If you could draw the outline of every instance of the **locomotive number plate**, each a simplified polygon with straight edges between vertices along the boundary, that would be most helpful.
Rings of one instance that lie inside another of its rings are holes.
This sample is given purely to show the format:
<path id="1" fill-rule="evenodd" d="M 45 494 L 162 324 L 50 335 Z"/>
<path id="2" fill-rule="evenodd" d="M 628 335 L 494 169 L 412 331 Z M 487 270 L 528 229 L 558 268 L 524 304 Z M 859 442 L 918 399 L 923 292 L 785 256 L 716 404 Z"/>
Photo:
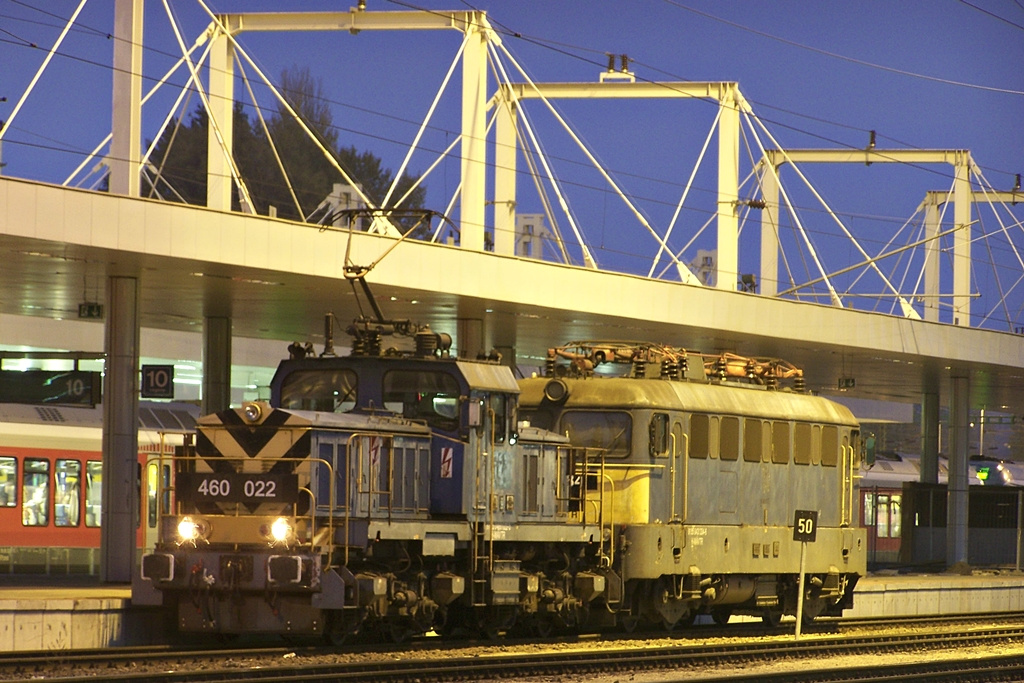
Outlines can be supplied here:
<path id="1" fill-rule="evenodd" d="M 176 491 L 179 500 L 190 503 L 211 502 L 233 502 L 256 503 L 267 502 L 292 504 L 298 501 L 298 477 L 292 474 L 252 473 L 181 473 L 177 475 Z"/>

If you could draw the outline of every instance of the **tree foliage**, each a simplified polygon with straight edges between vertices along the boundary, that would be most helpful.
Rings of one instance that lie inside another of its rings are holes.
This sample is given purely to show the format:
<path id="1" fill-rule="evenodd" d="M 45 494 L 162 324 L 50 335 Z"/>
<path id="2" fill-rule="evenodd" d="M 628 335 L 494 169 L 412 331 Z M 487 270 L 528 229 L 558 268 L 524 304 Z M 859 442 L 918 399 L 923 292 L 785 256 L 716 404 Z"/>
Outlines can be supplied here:
<path id="1" fill-rule="evenodd" d="M 371 152 L 340 144 L 337 128 L 320 80 L 314 77 L 306 66 L 282 72 L 280 89 L 286 100 L 323 147 L 318 146 L 282 103 L 266 122 L 266 131 L 256 115 L 250 118 L 236 101 L 233 114 L 233 142 L 234 158 L 257 213 L 266 215 L 273 206 L 280 217 L 302 220 L 309 216 L 332 191 L 334 184 L 345 182 L 328 155 L 358 184 L 374 205 L 380 206 L 395 175 Z M 149 196 L 160 196 L 165 199 L 200 205 L 206 205 L 208 115 L 200 105 L 189 116 L 187 121 L 168 126 L 156 145 L 150 166 L 159 174 L 159 180 L 145 192 Z M 423 209 L 426 188 L 419 186 L 398 209 Z M 415 177 L 403 174 L 389 204 L 401 197 L 416 181 Z M 238 191 L 234 188 L 232 208 L 239 209 Z M 293 198 L 281 166 L 291 182 Z M 275 160 L 275 148 L 281 161 Z"/>

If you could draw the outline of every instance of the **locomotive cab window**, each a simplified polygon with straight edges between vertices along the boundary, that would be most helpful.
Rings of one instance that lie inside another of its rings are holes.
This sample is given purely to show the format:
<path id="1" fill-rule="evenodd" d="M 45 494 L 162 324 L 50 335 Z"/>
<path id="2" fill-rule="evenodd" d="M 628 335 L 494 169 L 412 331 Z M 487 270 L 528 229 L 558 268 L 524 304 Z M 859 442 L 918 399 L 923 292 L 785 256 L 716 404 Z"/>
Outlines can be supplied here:
<path id="1" fill-rule="evenodd" d="M 536 409 L 520 409 L 519 414 L 519 420 L 525 422 L 530 426 L 542 429 L 551 430 L 554 422 L 554 418 L 550 410 Z"/>
<path id="2" fill-rule="evenodd" d="M 630 453 L 630 446 L 632 438 L 632 421 L 629 413 L 617 411 L 583 411 L 576 410 L 563 412 L 560 422 L 560 432 L 568 436 L 573 445 L 605 449 L 607 457 L 627 457 Z"/>
<path id="3" fill-rule="evenodd" d="M 55 462 L 54 483 L 54 521 L 56 527 L 78 527 L 80 520 L 81 478 L 81 462 L 77 460 L 59 459 Z"/>
<path id="4" fill-rule="evenodd" d="M 18 499 L 17 492 L 17 462 L 14 457 L 0 456 L 0 507 L 16 507 Z"/>
<path id="5" fill-rule="evenodd" d="M 286 409 L 344 413 L 352 410 L 356 407 L 358 379 L 354 371 L 347 369 L 335 369 L 330 371 L 320 370 L 306 370 L 293 372 L 287 376 L 281 391 L 281 407 Z"/>
<path id="6" fill-rule="evenodd" d="M 23 521 L 23 526 L 47 526 L 49 519 L 48 515 L 50 496 L 49 482 L 50 474 L 50 464 L 47 460 L 35 459 L 25 459 L 22 483 Z"/>
<path id="7" fill-rule="evenodd" d="M 497 393 L 492 393 L 489 398 L 491 411 L 493 414 L 493 428 L 494 444 L 501 444 L 505 442 L 508 434 L 508 395 Z"/>
<path id="8" fill-rule="evenodd" d="M 420 371 L 395 370 L 385 373 L 383 380 L 383 398 L 385 407 L 410 419 L 423 420 L 432 427 L 453 432 L 458 426 L 459 404 L 460 389 L 457 380 L 450 374 L 440 371 Z"/>

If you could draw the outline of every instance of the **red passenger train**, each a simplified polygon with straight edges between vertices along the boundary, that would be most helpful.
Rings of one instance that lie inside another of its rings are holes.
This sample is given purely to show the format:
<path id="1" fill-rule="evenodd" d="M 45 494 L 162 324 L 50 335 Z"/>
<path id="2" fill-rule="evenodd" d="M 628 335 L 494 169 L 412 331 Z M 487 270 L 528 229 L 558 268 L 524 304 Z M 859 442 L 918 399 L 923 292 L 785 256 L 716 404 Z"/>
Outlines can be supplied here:
<path id="1" fill-rule="evenodd" d="M 939 457 L 937 484 L 920 484 L 920 456 L 879 451 L 873 463 L 862 470 L 860 485 L 860 523 L 867 531 L 868 564 L 874 568 L 897 566 L 914 567 L 945 563 L 947 457 Z M 1019 487 L 1024 486 L 1024 464 L 973 455 L 969 461 L 970 506 L 969 515 L 970 535 L 969 562 L 978 565 L 1005 565 L 1014 563 L 1017 500 Z"/>
<path id="2" fill-rule="evenodd" d="M 102 501 L 102 408 L 0 403 L 0 573 L 94 574 L 98 571 Z M 138 484 L 141 490 L 137 544 L 140 549 L 152 546 L 161 502 L 156 498 L 161 478 L 170 477 L 169 458 L 182 443 L 184 434 L 194 428 L 199 407 L 190 404 L 143 402 L 140 406 Z M 171 501 L 161 501 L 167 510 Z"/>

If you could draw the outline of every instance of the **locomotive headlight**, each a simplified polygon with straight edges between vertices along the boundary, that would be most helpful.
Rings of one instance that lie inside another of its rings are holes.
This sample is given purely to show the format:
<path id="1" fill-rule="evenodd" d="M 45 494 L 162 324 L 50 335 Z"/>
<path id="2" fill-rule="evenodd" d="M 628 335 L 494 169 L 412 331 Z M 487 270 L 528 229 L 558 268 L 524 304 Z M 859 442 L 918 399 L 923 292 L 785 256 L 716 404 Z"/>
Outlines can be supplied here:
<path id="1" fill-rule="evenodd" d="M 289 519 L 281 517 L 274 520 L 270 528 L 270 536 L 275 543 L 286 543 L 293 537 L 293 528 Z"/>
<path id="2" fill-rule="evenodd" d="M 262 412 L 261 406 L 257 403 L 246 403 L 243 408 L 243 413 L 246 420 L 253 423 L 260 419 Z"/>
<path id="3" fill-rule="evenodd" d="M 178 545 L 185 543 L 191 543 L 194 547 L 199 540 L 205 541 L 206 537 L 209 532 L 209 526 L 201 519 L 186 516 L 181 519 L 178 524 L 177 530 L 179 538 Z"/>

